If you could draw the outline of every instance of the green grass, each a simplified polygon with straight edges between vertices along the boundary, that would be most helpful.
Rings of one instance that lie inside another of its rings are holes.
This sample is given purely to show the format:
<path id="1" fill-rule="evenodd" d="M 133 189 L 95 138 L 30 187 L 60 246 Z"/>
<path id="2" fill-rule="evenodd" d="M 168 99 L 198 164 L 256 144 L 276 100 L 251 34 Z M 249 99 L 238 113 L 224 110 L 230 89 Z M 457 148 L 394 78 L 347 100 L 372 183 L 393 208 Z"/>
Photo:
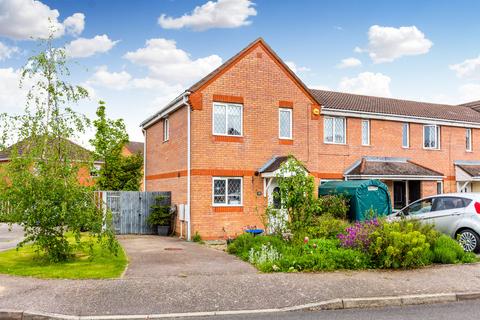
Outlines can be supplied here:
<path id="1" fill-rule="evenodd" d="M 59 263 L 52 263 L 47 261 L 40 255 L 36 253 L 33 245 L 27 245 L 22 248 L 0 252 L 0 274 L 6 274 L 20 276 L 29 276 L 41 278 L 83 279 L 96 279 L 117 278 L 122 274 L 126 267 L 127 263 L 127 257 L 121 245 L 116 256 L 106 249 L 102 248 L 99 244 L 95 243 L 92 256 L 88 248 L 78 249 L 74 252 L 74 257 L 65 262 Z M 88 241 L 87 237 L 81 241 Z M 73 238 L 68 240 L 73 242 Z"/>

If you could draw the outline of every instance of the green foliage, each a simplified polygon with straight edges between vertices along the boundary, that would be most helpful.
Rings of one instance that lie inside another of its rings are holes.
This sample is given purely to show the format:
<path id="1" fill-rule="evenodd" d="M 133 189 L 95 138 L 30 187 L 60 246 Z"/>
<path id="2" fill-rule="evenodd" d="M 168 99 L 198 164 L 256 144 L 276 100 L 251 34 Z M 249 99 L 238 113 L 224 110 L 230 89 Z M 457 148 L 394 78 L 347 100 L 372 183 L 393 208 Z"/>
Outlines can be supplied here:
<path id="1" fill-rule="evenodd" d="M 89 141 L 95 149 L 95 159 L 104 162 L 99 172 L 99 176 L 96 182 L 99 189 L 116 191 L 120 190 L 129 191 L 135 191 L 139 190 L 142 176 L 143 158 L 140 154 L 136 154 L 128 156 L 122 156 L 122 149 L 129 140 L 123 119 L 112 120 L 107 118 L 105 102 L 99 100 L 99 106 L 96 113 L 97 117 L 93 122 L 96 131 L 95 138 Z"/>
<path id="2" fill-rule="evenodd" d="M 446 235 L 440 235 L 436 240 L 433 249 L 433 262 L 437 263 L 448 264 L 453 264 L 462 262 L 467 263 L 476 261 L 476 256 L 472 253 L 466 253 L 458 242 Z"/>
<path id="3" fill-rule="evenodd" d="M 192 238 L 192 241 L 198 243 L 203 243 L 201 235 L 197 232 L 199 231 L 195 232 L 195 233 Z"/>
<path id="4" fill-rule="evenodd" d="M 328 212 L 317 217 L 312 220 L 312 225 L 307 228 L 307 235 L 312 238 L 336 239 L 337 235 L 343 232 L 349 224 L 346 220 L 338 219 Z"/>
<path id="5" fill-rule="evenodd" d="M 165 205 L 161 205 L 161 203 L 164 198 L 163 196 L 157 196 L 155 199 L 155 204 L 151 206 L 151 212 L 147 219 L 147 223 L 151 226 L 170 226 L 171 224 L 172 214 L 169 206 Z"/>
<path id="6" fill-rule="evenodd" d="M 283 163 L 279 170 L 278 179 L 280 197 L 283 209 L 286 210 L 288 216 L 287 227 L 294 235 L 297 238 L 301 238 L 304 233 L 306 228 L 310 225 L 315 214 L 318 210 L 318 204 L 315 195 L 315 186 L 314 179 L 306 170 L 302 163 L 291 156 L 287 161 Z"/>
<path id="7" fill-rule="evenodd" d="M 109 223 L 103 220 L 101 211 L 95 205 L 91 188 L 81 185 L 78 180 L 79 168 L 91 166 L 90 153 L 79 152 L 80 148 L 67 140 L 77 137 L 79 133 L 83 133 L 90 122 L 85 116 L 74 111 L 72 106 L 89 95 L 84 88 L 70 84 L 64 79 L 70 75 L 64 49 L 52 47 L 52 36 L 44 44 L 40 53 L 29 58 L 22 70 L 22 86 L 26 79 L 35 82 L 28 92 L 26 106 L 23 114 L 15 116 L 4 115 L 2 127 L 2 147 L 11 142 L 10 161 L 0 173 L 0 201 L 10 206 L 12 220 L 22 225 L 25 231 L 25 240 L 19 244 L 19 247 L 31 242 L 39 253 L 44 254 L 46 259 L 53 262 L 67 261 L 74 253 L 73 246 L 67 239 L 65 232 L 70 231 L 78 244 L 81 240 L 81 230 L 86 227 L 90 232 L 90 237 L 100 243 L 104 243 L 115 252 L 119 247 L 110 228 L 103 229 Z"/>
<path id="8" fill-rule="evenodd" d="M 338 219 L 347 220 L 347 214 L 349 210 L 348 202 L 345 196 L 341 195 L 329 195 L 327 196 L 323 196 L 318 199 L 318 205 L 320 209 L 321 214 L 326 214 Z"/>
<path id="9" fill-rule="evenodd" d="M 369 249 L 374 265 L 380 268 L 408 268 L 426 265 L 431 262 L 431 256 L 430 245 L 426 234 L 422 233 L 414 222 L 408 221 L 402 222 L 392 222 L 390 223 L 384 222 L 371 234 L 371 244 Z"/>

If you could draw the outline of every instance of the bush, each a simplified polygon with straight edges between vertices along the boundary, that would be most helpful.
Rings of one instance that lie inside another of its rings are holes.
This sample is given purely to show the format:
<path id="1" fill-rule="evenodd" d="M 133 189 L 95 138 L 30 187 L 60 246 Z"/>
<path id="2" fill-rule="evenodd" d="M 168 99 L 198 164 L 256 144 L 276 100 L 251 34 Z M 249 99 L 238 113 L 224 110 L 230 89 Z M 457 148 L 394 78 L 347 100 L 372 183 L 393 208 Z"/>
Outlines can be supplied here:
<path id="1" fill-rule="evenodd" d="M 203 243 L 201 236 L 198 232 L 199 231 L 195 232 L 195 233 L 192 238 L 192 241 L 198 243 Z"/>
<path id="2" fill-rule="evenodd" d="M 147 218 L 147 223 L 151 226 L 170 226 L 171 224 L 172 214 L 169 206 L 161 205 L 161 201 L 165 198 L 162 196 L 157 196 L 155 199 L 155 204 L 151 206 L 151 213 Z"/>
<path id="3" fill-rule="evenodd" d="M 345 233 L 341 233 L 337 235 L 338 238 L 342 247 L 347 248 L 355 249 L 367 252 L 370 246 L 371 242 L 371 236 L 374 231 L 376 231 L 379 226 L 379 223 L 377 219 L 361 222 L 355 222 L 352 226 L 345 228 Z"/>
<path id="4" fill-rule="evenodd" d="M 326 214 L 338 219 L 347 219 L 347 214 L 349 210 L 348 201 L 345 196 L 341 195 L 329 195 L 318 198 L 318 205 L 320 209 L 321 214 L 324 215 Z"/>
<path id="5" fill-rule="evenodd" d="M 448 264 L 453 264 L 463 262 L 474 262 L 476 259 L 475 255 L 471 253 L 466 253 L 458 242 L 446 235 L 442 235 L 436 239 L 433 250 L 433 262 L 437 263 Z"/>
<path id="6" fill-rule="evenodd" d="M 349 224 L 346 220 L 338 219 L 331 214 L 328 213 L 314 218 L 311 226 L 307 228 L 307 234 L 312 238 L 335 239 L 339 233 L 343 233 Z"/>
<path id="7" fill-rule="evenodd" d="M 246 233 L 237 237 L 233 242 L 228 245 L 227 250 L 228 253 L 233 254 L 245 261 L 249 261 L 249 256 L 251 248 L 258 249 L 263 245 L 270 245 L 276 248 L 277 250 L 282 251 L 285 244 L 281 238 L 274 236 L 254 236 L 250 234 Z"/>
<path id="8" fill-rule="evenodd" d="M 417 224 L 411 221 L 403 221 L 401 222 L 384 222 L 371 234 L 371 243 L 369 250 L 374 266 L 381 268 L 408 268 L 426 265 L 431 263 L 431 246 L 425 234 L 420 231 Z"/>

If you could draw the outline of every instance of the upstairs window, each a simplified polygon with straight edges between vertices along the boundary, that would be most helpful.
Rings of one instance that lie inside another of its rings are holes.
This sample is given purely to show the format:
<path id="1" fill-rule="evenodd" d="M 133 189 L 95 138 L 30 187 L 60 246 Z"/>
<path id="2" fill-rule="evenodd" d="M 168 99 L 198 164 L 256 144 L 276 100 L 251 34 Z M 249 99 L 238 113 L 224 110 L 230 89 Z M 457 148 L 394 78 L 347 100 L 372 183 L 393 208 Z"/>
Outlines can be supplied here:
<path id="1" fill-rule="evenodd" d="M 213 177 L 213 206 L 242 206 L 242 178 L 238 177 L 225 178 L 223 177 Z"/>
<path id="2" fill-rule="evenodd" d="M 342 117 L 324 117 L 324 142 L 334 144 L 346 144 L 346 119 Z"/>
<path id="3" fill-rule="evenodd" d="M 402 147 L 405 148 L 409 148 L 409 123 L 403 123 L 402 126 Z"/>
<path id="4" fill-rule="evenodd" d="M 471 152 L 472 150 L 472 129 L 468 128 L 466 130 L 466 150 L 467 152 Z"/>
<path id="5" fill-rule="evenodd" d="M 440 149 L 440 127 L 437 125 L 424 125 L 424 148 L 427 149 Z"/>
<path id="6" fill-rule="evenodd" d="M 292 109 L 279 108 L 279 138 L 282 139 L 292 139 Z"/>
<path id="7" fill-rule="evenodd" d="M 370 121 L 368 120 L 362 120 L 362 145 L 365 146 L 369 146 L 370 144 Z"/>
<path id="8" fill-rule="evenodd" d="M 215 135 L 238 136 L 242 136 L 242 130 L 243 106 L 238 104 L 214 103 L 213 106 L 213 134 Z"/>
<path id="9" fill-rule="evenodd" d="M 169 119 L 167 118 L 165 118 L 163 122 L 163 140 L 164 142 L 169 140 Z"/>

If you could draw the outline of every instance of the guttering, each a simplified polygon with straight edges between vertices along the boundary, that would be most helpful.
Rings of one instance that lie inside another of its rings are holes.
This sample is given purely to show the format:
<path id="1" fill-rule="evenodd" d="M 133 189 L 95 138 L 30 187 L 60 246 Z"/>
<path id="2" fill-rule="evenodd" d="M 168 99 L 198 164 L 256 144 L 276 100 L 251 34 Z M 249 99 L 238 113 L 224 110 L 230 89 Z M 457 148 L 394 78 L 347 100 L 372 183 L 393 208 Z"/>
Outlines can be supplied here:
<path id="1" fill-rule="evenodd" d="M 187 97 L 188 97 L 190 93 L 189 91 L 185 91 L 180 95 L 178 96 L 158 112 L 152 116 L 143 121 L 140 125 L 143 129 L 146 129 L 157 122 L 158 121 L 164 116 L 172 112 L 185 105 L 185 102 L 188 101 Z"/>
<path id="2" fill-rule="evenodd" d="M 388 120 L 402 122 L 406 122 L 426 124 L 433 124 L 450 126 L 470 128 L 480 128 L 480 123 L 476 122 L 459 121 L 431 118 L 411 116 L 379 113 L 372 112 L 358 111 L 346 110 L 330 108 L 323 106 L 321 108 L 321 113 L 324 115 L 361 118 L 370 119 Z"/>

